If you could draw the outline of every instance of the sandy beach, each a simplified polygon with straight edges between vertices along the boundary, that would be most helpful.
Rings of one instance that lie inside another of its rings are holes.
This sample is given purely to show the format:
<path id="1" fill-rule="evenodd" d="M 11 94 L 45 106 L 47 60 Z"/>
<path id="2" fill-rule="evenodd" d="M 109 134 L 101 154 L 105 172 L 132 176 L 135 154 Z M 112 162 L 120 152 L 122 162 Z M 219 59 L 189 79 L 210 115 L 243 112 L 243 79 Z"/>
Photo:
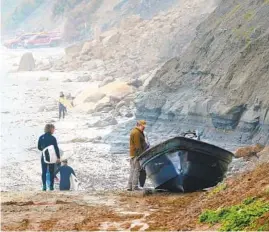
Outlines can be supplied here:
<path id="1" fill-rule="evenodd" d="M 128 170 L 128 155 L 116 154 L 111 155 L 109 152 L 109 145 L 105 144 L 100 141 L 88 142 L 97 137 L 100 139 L 112 130 L 112 126 L 101 128 L 88 127 L 88 124 L 92 124 L 105 116 L 100 114 L 96 116 L 87 114 L 75 109 L 69 109 L 65 120 L 58 120 L 58 97 L 60 90 L 75 97 L 79 92 L 88 87 L 98 88 L 98 82 L 63 82 L 67 79 L 73 79 L 84 73 L 76 72 L 51 72 L 47 71 L 15 72 L 21 56 L 26 51 L 22 50 L 9 51 L 3 48 L 1 52 L 3 62 L 5 69 L 1 76 L 1 178 L 1 184 L 2 190 L 39 190 L 41 187 L 41 178 L 40 153 L 37 149 L 37 142 L 38 138 L 43 132 L 46 123 L 54 123 L 56 127 L 55 136 L 65 157 L 69 158 L 69 162 L 77 174 L 82 184 L 82 189 L 94 190 L 98 190 L 118 188 L 124 188 L 126 184 L 126 177 Z M 63 55 L 63 49 L 59 48 L 53 49 L 47 48 L 32 50 L 34 56 L 37 61 L 47 59 L 49 56 L 54 58 Z M 116 119 L 120 122 L 127 120 L 120 117 Z M 45 77 L 46 81 L 41 80 Z"/>

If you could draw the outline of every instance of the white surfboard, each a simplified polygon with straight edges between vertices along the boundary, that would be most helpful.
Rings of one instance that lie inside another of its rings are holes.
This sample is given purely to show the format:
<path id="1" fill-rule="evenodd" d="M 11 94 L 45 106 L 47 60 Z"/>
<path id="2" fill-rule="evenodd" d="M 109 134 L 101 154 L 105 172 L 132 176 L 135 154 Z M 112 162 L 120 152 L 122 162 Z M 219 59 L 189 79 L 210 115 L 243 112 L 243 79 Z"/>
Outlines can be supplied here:
<path id="1" fill-rule="evenodd" d="M 70 180 L 70 189 L 76 191 L 80 190 L 80 183 L 76 176 L 75 176 L 72 174 L 71 173 Z"/>
<path id="2" fill-rule="evenodd" d="M 42 150 L 43 158 L 45 163 L 52 164 L 56 163 L 57 161 L 57 157 L 56 152 L 54 146 L 55 145 L 51 145 Z M 45 152 L 48 151 L 49 157 L 48 161 L 46 158 Z"/>

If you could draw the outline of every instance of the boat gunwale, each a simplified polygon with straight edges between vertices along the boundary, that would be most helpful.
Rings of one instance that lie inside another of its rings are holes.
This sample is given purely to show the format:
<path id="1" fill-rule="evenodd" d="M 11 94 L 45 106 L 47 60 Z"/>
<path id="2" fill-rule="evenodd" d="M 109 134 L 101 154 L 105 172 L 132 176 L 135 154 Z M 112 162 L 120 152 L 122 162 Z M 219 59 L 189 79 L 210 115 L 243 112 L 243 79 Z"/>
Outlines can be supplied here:
<path id="1" fill-rule="evenodd" d="M 221 156 L 217 156 L 209 153 L 205 153 L 204 150 L 194 149 L 190 148 L 186 148 L 186 146 L 178 144 L 177 146 L 174 146 L 163 151 L 162 150 L 160 151 L 156 154 L 149 158 L 149 160 L 143 162 L 142 166 L 144 166 L 151 161 L 156 158 L 168 153 L 175 151 L 193 151 L 198 152 L 204 155 L 207 155 L 215 157 L 218 159 L 227 163 L 233 156 L 234 158 L 234 154 L 231 152 L 215 145 L 211 144 L 201 141 L 183 137 L 174 137 L 156 145 L 142 153 L 139 157 L 138 155 L 138 160 L 144 159 L 146 155 L 149 154 L 155 150 L 153 149 L 155 149 L 160 146 L 164 146 L 174 140 L 181 141 L 190 142 L 202 145 L 211 147 L 212 149 L 216 149 L 226 153 L 230 155 L 232 157 L 230 158 L 229 159 L 227 154 L 227 159 Z"/>

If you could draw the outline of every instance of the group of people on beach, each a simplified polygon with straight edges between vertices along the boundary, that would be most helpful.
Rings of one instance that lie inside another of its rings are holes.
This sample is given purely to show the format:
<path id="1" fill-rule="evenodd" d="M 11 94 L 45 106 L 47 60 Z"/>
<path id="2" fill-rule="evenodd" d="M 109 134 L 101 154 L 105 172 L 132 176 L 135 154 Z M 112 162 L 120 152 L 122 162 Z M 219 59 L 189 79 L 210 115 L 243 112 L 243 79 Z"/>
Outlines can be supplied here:
<path id="1" fill-rule="evenodd" d="M 52 192 L 54 189 L 54 179 L 57 179 L 56 175 L 60 172 L 60 190 L 70 190 L 70 177 L 72 174 L 76 176 L 74 171 L 72 167 L 68 166 L 68 162 L 67 159 L 61 159 L 60 152 L 56 138 L 53 135 L 55 131 L 55 126 L 52 124 L 45 124 L 44 134 L 39 137 L 38 144 L 38 149 L 43 152 L 41 156 L 42 182 L 43 186 L 42 190 L 46 191 L 48 187 Z M 130 147 L 129 151 L 130 155 L 130 171 L 127 189 L 129 191 L 134 191 L 143 189 L 145 183 L 146 177 L 146 172 L 142 169 L 138 160 L 139 155 L 149 148 L 149 144 L 144 133 L 146 126 L 146 120 L 138 120 L 135 127 L 131 130 L 129 143 Z M 71 106 L 72 108 L 72 104 L 67 101 L 63 93 L 61 91 L 59 102 L 59 120 L 62 116 L 64 119 L 67 105 Z M 50 157 L 48 147 L 52 146 L 57 157 L 54 163 L 49 163 L 45 160 L 49 160 L 49 155 Z M 49 186 L 47 186 L 47 173 L 51 174 L 50 175 Z"/>
<path id="2" fill-rule="evenodd" d="M 55 130 L 55 126 L 52 124 L 46 124 L 44 131 L 45 133 L 39 137 L 38 144 L 38 149 L 43 152 L 42 153 L 41 157 L 42 181 L 43 186 L 42 190 L 45 191 L 47 190 L 47 186 L 52 192 L 54 189 L 54 180 L 56 177 L 57 173 L 61 172 L 60 173 L 60 190 L 70 190 L 70 177 L 72 173 L 75 177 L 76 176 L 74 170 L 66 163 L 68 163 L 67 159 L 60 159 L 60 152 L 56 138 L 53 135 Z M 49 151 L 44 149 L 52 145 L 53 146 L 57 157 L 57 159 L 55 163 L 47 163 L 46 160 L 49 160 L 49 155 L 50 157 Z M 50 186 L 48 186 L 47 185 L 47 172 L 49 172 L 50 180 L 49 179 Z M 62 163 L 62 165 L 59 164 Z"/>
<path id="3" fill-rule="evenodd" d="M 56 138 L 53 135 L 56 127 L 52 124 L 45 124 L 44 134 L 39 137 L 38 144 L 38 148 L 42 153 L 41 158 L 42 182 L 43 186 L 41 190 L 46 191 L 47 187 L 51 190 L 54 190 L 54 180 L 58 180 L 56 175 L 60 172 L 60 190 L 70 190 L 70 177 L 72 173 L 75 176 L 74 170 L 66 163 L 68 163 L 67 159 L 60 159 L 60 152 Z M 67 107 L 69 108 L 73 107 L 73 104 L 71 95 L 65 96 L 63 92 L 60 92 L 59 101 L 58 100 L 59 106 L 59 119 L 64 119 L 67 112 Z M 48 163 L 44 160 L 49 159 L 49 150 L 45 149 L 52 145 L 53 146 L 57 159 L 55 163 Z M 49 173 L 49 187 L 47 184 L 47 173 Z"/>

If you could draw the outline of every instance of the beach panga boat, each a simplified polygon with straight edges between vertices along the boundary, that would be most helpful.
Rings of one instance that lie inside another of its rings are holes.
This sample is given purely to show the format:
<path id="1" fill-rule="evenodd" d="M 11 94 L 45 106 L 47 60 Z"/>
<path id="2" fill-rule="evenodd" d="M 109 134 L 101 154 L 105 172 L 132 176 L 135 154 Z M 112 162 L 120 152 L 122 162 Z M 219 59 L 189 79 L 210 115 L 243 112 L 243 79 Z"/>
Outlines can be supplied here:
<path id="1" fill-rule="evenodd" d="M 230 163 L 233 157 L 233 153 L 214 145 L 194 139 L 183 137 L 174 137 L 159 144 L 147 150 L 138 157 L 139 161 L 143 169 L 145 169 L 148 177 L 152 182 L 155 188 L 176 192 L 190 192 L 214 186 L 223 179 Z"/>

